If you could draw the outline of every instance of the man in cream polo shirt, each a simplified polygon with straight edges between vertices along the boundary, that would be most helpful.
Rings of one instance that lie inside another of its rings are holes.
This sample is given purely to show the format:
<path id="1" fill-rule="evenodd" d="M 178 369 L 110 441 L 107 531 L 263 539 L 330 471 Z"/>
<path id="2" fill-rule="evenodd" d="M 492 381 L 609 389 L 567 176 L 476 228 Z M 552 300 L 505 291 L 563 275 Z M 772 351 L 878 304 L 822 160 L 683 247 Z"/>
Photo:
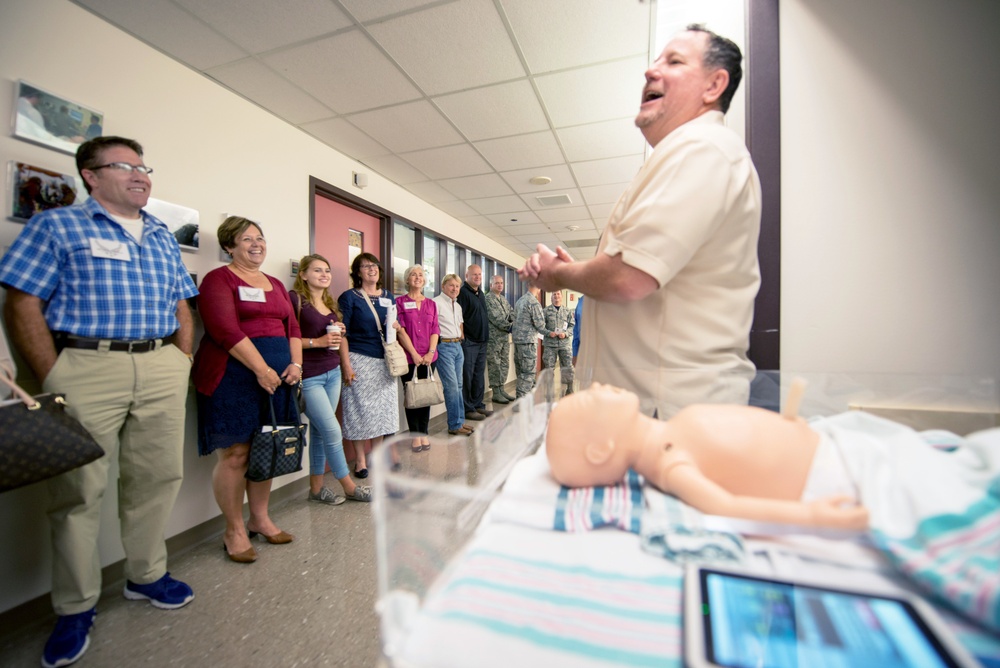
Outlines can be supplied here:
<path id="1" fill-rule="evenodd" d="M 670 42 L 645 74 L 646 81 L 636 124 L 655 150 L 616 204 L 593 259 L 575 262 L 564 249 L 539 246 L 519 274 L 546 290 L 569 289 L 585 293 L 578 374 L 582 385 L 593 380 L 626 388 L 639 394 L 644 412 L 666 418 L 689 403 L 720 402 L 746 403 L 754 368 L 747 356 L 754 301 L 760 282 L 757 253 L 761 211 L 761 185 L 747 149 L 736 134 L 724 126 L 724 115 L 742 76 L 740 50 L 734 43 L 698 26 L 690 26 Z"/>

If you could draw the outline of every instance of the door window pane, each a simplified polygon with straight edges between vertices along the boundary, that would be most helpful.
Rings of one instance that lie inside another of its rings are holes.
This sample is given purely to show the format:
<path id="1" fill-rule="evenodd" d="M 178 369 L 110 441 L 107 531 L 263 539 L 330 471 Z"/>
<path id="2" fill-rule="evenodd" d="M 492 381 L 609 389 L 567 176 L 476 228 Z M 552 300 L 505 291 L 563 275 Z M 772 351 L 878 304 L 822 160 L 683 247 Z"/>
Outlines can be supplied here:
<path id="1" fill-rule="evenodd" d="M 432 298 L 436 293 L 439 280 L 439 276 L 436 268 L 438 264 L 438 238 L 424 231 L 423 235 L 422 262 L 425 272 L 425 285 L 422 293 L 427 297 Z"/>
<path id="2" fill-rule="evenodd" d="M 385 286 L 396 295 L 406 294 L 407 290 L 403 281 L 403 277 L 405 270 L 415 263 L 415 230 L 396 222 L 393 230 L 392 271 L 393 279 L 391 285 Z"/>

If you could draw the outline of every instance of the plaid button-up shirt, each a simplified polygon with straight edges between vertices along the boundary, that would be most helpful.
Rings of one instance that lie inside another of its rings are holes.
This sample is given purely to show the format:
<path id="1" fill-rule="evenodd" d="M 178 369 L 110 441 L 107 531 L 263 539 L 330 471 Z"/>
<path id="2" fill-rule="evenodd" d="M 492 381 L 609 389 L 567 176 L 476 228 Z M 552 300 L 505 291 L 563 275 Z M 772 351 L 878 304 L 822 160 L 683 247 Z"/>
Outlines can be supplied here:
<path id="1" fill-rule="evenodd" d="M 0 261 L 0 284 L 39 297 L 45 304 L 45 317 L 50 330 L 66 332 L 77 336 L 109 339 L 136 340 L 166 337 L 178 329 L 176 314 L 177 301 L 197 295 L 197 290 L 182 261 L 178 244 L 164 223 L 143 211 L 144 232 L 141 245 L 122 228 L 94 198 L 82 204 L 49 210 L 33 217 Z"/>

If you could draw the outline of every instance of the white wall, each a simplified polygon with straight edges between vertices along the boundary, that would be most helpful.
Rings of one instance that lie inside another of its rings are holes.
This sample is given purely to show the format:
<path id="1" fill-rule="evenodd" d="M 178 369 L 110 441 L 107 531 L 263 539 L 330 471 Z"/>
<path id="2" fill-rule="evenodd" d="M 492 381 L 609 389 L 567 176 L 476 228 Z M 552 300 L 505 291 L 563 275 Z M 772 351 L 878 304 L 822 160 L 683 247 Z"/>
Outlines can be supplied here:
<path id="1" fill-rule="evenodd" d="M 524 262 L 519 256 L 333 150 L 65 0 L 3 0 L 0 31 L 0 123 L 7 122 L 13 105 L 13 82 L 20 79 L 105 113 L 105 133 L 137 138 L 144 146 L 147 165 L 154 167 L 153 196 L 201 211 L 201 250 L 183 255 L 188 268 L 201 276 L 220 264 L 214 233 L 225 212 L 260 220 L 270 241 L 265 270 L 290 282 L 288 260 L 308 253 L 309 177 L 313 176 L 350 191 L 352 170 L 370 172 L 369 186 L 360 194 L 367 200 L 515 267 Z M 0 612 L 49 591 L 48 538 L 43 485 L 0 495 L 0 535 L 7 537 L 0 549 Z M 211 458 L 198 459 L 193 426 L 193 405 L 190 401 L 184 483 L 167 533 L 174 535 L 219 514 L 210 487 Z M 0 160 L 4 169 L 10 159 L 75 174 L 73 157 L 4 136 L 0 137 Z M 107 565 L 122 558 L 113 497 L 106 499 L 100 544 L 102 562 Z M 4 219 L 0 223 L 0 250 L 9 245 L 23 226 Z M 10 211 L 8 188 L 0 194 L 0 211 Z"/>
<path id="2" fill-rule="evenodd" d="M 935 0 L 781 0 L 782 257 L 782 368 L 794 370 L 1000 375 L 1000 169 L 1000 132 L 997 128 L 1000 4 L 989 0 L 942 2 Z"/>

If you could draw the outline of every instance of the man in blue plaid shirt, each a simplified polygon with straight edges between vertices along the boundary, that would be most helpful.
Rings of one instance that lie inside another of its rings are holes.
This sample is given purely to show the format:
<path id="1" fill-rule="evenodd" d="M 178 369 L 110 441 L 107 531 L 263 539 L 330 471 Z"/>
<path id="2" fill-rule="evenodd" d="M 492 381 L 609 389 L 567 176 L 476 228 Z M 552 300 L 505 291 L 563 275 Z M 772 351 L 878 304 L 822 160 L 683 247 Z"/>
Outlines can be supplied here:
<path id="1" fill-rule="evenodd" d="M 42 664 L 47 667 L 70 665 L 87 650 L 101 584 L 98 538 L 102 498 L 108 486 L 110 461 L 119 461 L 118 502 L 127 581 L 124 594 L 127 599 L 150 601 L 155 607 L 171 609 L 186 605 L 194 596 L 189 586 L 168 576 L 165 531 L 182 479 L 185 412 L 194 325 L 186 299 L 198 293 L 183 264 L 177 243 L 165 224 L 143 211 L 151 192 L 150 169 L 143 163 L 141 146 L 132 139 L 100 136 L 81 145 L 76 156 L 77 167 L 91 197 L 84 204 L 46 211 L 33 217 L 0 262 L 0 284 L 8 289 L 4 312 L 11 339 L 47 392 L 65 394 L 69 412 L 83 424 L 107 453 L 103 458 L 49 481 L 49 514 L 53 551 L 52 601 L 59 620 L 44 649 Z"/>

